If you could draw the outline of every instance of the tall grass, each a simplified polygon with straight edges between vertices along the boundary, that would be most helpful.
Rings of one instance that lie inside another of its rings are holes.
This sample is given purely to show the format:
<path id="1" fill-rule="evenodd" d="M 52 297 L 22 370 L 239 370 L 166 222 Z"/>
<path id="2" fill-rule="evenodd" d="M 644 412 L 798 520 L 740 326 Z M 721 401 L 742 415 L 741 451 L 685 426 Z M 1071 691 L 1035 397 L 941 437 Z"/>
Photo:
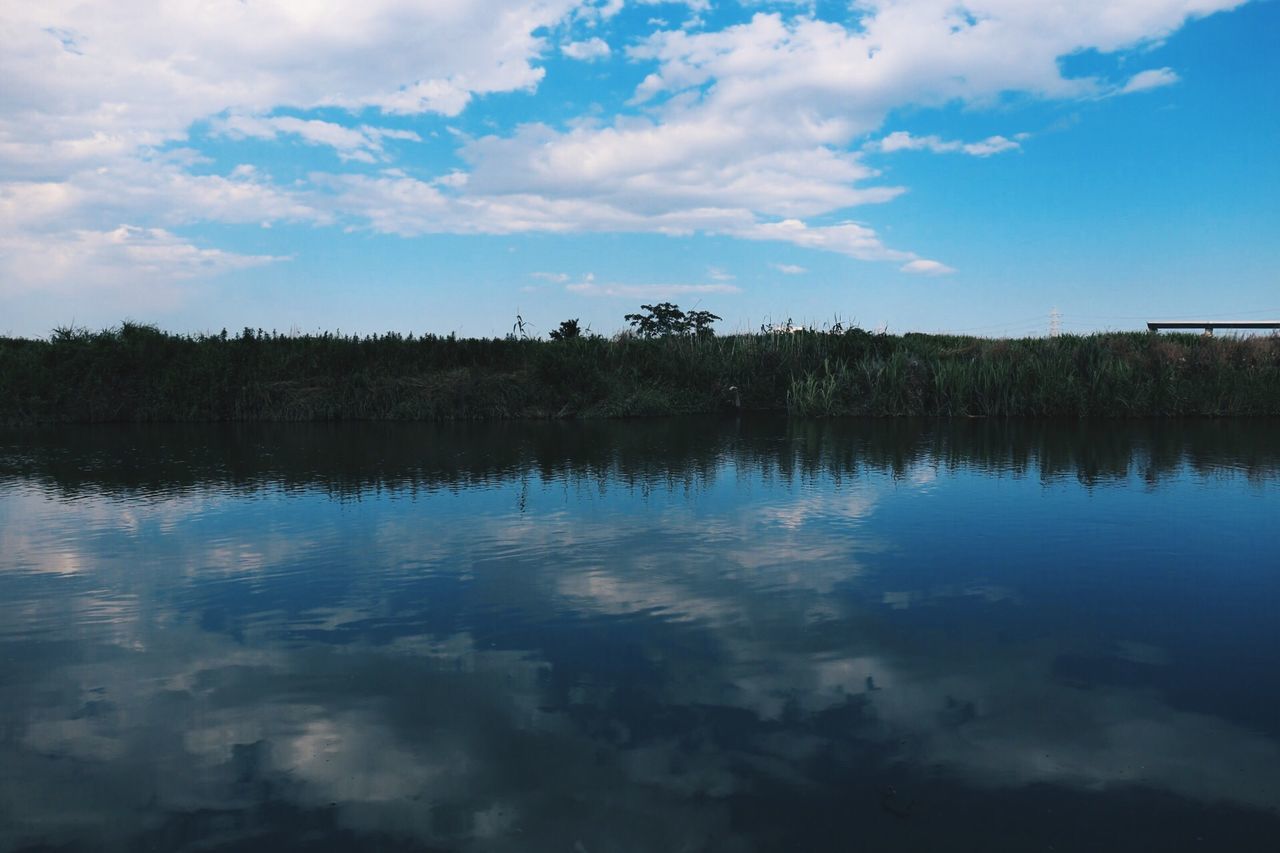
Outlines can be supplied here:
<path id="1" fill-rule="evenodd" d="M 887 336 L 855 329 L 833 333 L 813 331 L 654 339 L 589 337 L 556 341 L 387 335 L 357 337 L 332 334 L 290 336 L 248 328 L 237 335 L 171 335 L 149 326 L 127 323 L 108 331 L 58 330 L 47 340 L 0 338 L 0 423 L 187 421 L 439 420 L 526 417 L 597 417 L 706 412 L 730 409 L 788 411 L 798 415 L 1059 416 L 1214 415 L 1280 414 L 1280 339 L 1122 333 L 1013 340 L 921 335 Z"/>

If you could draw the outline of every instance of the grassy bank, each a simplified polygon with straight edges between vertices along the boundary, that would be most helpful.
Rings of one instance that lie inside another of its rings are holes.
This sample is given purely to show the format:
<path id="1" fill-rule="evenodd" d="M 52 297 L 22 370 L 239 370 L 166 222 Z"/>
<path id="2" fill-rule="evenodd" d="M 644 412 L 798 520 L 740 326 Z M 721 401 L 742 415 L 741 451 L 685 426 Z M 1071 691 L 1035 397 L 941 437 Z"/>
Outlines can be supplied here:
<path id="1" fill-rule="evenodd" d="M 46 340 L 0 338 L 0 423 L 400 419 L 426 420 L 531 417 L 606 417 L 742 410 L 787 411 L 801 415 L 1052 416 L 1280 415 L 1280 339 L 1120 333 L 1040 339 L 1002 340 L 911 334 L 888 337 L 859 330 L 714 336 L 689 334 L 649 339 L 584 337 L 561 340 L 319 335 L 289 336 L 247 330 L 239 335 L 173 336 L 147 326 L 129 324 L 97 333 L 63 330 Z"/>

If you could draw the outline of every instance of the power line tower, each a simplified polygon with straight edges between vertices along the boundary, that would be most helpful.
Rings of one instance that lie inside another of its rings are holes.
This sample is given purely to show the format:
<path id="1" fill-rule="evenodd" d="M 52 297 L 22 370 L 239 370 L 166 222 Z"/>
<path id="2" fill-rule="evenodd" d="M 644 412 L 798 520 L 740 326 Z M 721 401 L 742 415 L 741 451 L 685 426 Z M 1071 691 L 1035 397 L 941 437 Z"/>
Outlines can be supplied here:
<path id="1" fill-rule="evenodd" d="M 1062 330 L 1062 312 L 1055 306 L 1050 313 L 1049 336 L 1052 338 L 1060 337 Z"/>

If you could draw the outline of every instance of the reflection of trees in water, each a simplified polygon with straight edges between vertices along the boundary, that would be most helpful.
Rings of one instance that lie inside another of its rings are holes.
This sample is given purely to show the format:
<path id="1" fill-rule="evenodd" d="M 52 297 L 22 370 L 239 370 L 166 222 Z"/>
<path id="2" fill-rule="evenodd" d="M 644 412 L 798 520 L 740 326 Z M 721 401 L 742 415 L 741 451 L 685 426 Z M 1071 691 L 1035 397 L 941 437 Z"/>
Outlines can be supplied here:
<path id="1" fill-rule="evenodd" d="M 1210 825 L 1219 848 L 1241 850 L 1274 833 L 1276 742 L 1219 697 L 1200 709 L 1176 705 L 1150 685 L 1174 655 L 1130 641 L 1098 652 L 1097 621 L 1046 605 L 1062 587 L 1036 565 L 1011 592 L 985 585 L 992 567 L 964 560 L 937 570 L 872 574 L 861 596 L 849 582 L 872 553 L 867 530 L 817 514 L 763 526 L 736 504 L 710 516 L 643 514 L 544 513 L 527 521 L 509 508 L 423 519 L 404 502 L 369 514 L 329 513 L 300 528 L 249 524 L 239 537 L 256 562 L 232 551 L 221 566 L 210 539 L 243 515 L 199 525 L 148 524 L 112 539 L 77 533 L 81 574 L 9 575 L 4 597 L 24 621 L 44 613 L 53 632 L 0 653 L 8 691 L 6 761 L 16 779 L 0 812 L 62 820 L 77 808 L 124 837 L 138 826 L 120 815 L 144 815 L 156 834 L 123 839 L 118 849 L 165 847 L 225 830 L 225 849 L 287 849 L 309 829 L 344 849 L 412 838 L 451 849 L 519 850 L 616 849 L 618 837 L 641 849 L 779 849 L 946 849 L 959 836 L 995 851 L 1052 839 L 1078 814 L 1077 847 L 1168 850 Z M 735 474 L 788 479 L 920 474 L 922 466 L 1095 481 L 1219 471 L 1274 477 L 1280 448 L 1265 422 L 1099 424 L 974 421 L 817 421 L 690 419 L 617 423 L 86 428 L 0 439 L 0 483 L 36 478 L 64 496 L 312 488 L 352 497 L 383 489 L 447 490 L 541 478 L 667 490 Z M 96 501 L 30 501 L 77 531 L 92 531 Z M 837 489 L 782 495 L 787 511 Z M 81 802 L 84 790 L 112 792 L 102 801 Z M 114 604 L 109 632 L 92 626 Z M 43 553 L 38 540 L 9 553 Z M 92 749 L 123 748 L 110 762 Z"/>
<path id="2" fill-rule="evenodd" d="M 96 426 L 7 433 L 0 437 L 0 479 L 40 479 L 64 492 L 171 492 L 211 485 L 309 487 L 353 495 L 372 488 L 435 489 L 518 479 L 535 473 L 544 479 L 591 479 L 660 488 L 687 487 L 714 477 L 725 464 L 783 478 L 820 476 L 849 477 L 870 470 L 904 476 L 924 465 L 1047 478 L 1074 477 L 1087 484 L 1137 475 L 1151 482 L 1189 470 L 1201 473 L 1243 473 L 1251 479 L 1267 479 L 1280 472 L 1280 422 L 1270 419 L 1116 422 L 1004 420 L 709 418 L 693 417 L 637 421 L 468 423 L 447 425 L 388 423 L 373 424 Z"/>

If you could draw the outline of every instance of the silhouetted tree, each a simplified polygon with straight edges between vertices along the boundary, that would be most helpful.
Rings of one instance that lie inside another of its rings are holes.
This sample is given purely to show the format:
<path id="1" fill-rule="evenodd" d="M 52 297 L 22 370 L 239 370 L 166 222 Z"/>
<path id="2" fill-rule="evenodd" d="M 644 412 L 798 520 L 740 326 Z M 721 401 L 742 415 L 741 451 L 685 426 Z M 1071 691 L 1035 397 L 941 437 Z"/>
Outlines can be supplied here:
<path id="1" fill-rule="evenodd" d="M 643 313 L 626 314 L 625 318 L 640 336 L 646 338 L 658 338 L 693 333 L 701 336 L 714 334 L 710 324 L 723 318 L 708 311 L 693 311 L 686 313 L 673 303 L 663 302 L 655 305 L 641 305 Z"/>
<path id="2" fill-rule="evenodd" d="M 714 331 L 711 327 L 711 324 L 722 319 L 709 311 L 702 310 L 698 311 L 690 311 L 685 316 L 686 322 L 695 335 L 709 337 L 714 335 Z"/>
<path id="3" fill-rule="evenodd" d="M 549 331 L 549 337 L 553 340 L 568 340 L 580 338 L 583 335 L 579 325 L 579 320 L 575 318 L 567 320 L 561 322 L 558 329 Z"/>

